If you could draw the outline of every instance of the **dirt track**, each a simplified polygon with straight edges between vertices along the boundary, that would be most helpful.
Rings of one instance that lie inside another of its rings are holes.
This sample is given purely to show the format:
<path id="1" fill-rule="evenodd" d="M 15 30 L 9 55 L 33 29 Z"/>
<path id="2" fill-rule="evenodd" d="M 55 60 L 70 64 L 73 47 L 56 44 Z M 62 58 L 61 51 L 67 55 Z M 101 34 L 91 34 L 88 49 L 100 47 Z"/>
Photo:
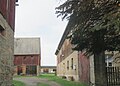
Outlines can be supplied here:
<path id="1" fill-rule="evenodd" d="M 14 80 L 20 81 L 26 84 L 26 86 L 37 86 L 38 83 L 44 83 L 49 85 L 50 86 L 61 86 L 61 85 L 55 82 L 47 80 L 48 79 L 44 79 L 35 77 L 22 77 L 18 78 L 14 78 Z"/>

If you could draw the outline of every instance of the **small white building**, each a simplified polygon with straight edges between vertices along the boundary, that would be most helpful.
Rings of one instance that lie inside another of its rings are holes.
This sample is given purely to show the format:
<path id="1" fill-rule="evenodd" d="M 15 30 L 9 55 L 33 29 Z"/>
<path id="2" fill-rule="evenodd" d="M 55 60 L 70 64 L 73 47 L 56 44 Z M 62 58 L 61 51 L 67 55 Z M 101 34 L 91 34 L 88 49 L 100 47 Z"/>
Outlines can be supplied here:
<path id="1" fill-rule="evenodd" d="M 41 66 L 41 73 L 56 73 L 56 66 Z"/>

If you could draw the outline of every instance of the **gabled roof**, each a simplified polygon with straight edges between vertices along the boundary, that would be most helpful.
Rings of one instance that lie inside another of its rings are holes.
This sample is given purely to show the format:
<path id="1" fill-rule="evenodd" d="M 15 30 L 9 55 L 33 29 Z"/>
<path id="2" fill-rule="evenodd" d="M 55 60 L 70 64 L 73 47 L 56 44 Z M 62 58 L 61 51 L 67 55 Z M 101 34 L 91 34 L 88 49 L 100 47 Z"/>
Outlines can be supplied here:
<path id="1" fill-rule="evenodd" d="M 64 42 L 72 28 L 72 20 L 69 20 L 68 25 L 67 23 L 67 27 L 66 27 L 61 39 L 55 53 L 56 56 L 59 52 L 59 51 L 61 48 Z"/>
<path id="2" fill-rule="evenodd" d="M 40 54 L 41 50 L 40 52 L 40 38 L 15 38 L 14 41 L 14 55 L 23 55 L 36 54 Z"/>

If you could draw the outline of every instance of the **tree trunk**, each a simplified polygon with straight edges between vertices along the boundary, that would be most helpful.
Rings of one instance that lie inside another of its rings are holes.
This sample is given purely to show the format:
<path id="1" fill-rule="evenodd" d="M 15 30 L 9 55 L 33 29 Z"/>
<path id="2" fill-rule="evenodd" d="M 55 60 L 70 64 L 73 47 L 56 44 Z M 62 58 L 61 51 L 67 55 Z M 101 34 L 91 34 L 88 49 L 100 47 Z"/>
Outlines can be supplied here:
<path id="1" fill-rule="evenodd" d="M 104 30 L 98 30 L 100 31 L 95 31 L 94 36 L 94 40 L 93 38 L 94 42 L 94 63 L 95 71 L 94 69 L 95 75 L 95 86 L 107 86 L 107 79 L 106 74 L 107 76 L 106 69 L 105 61 L 105 57 L 104 46 L 105 48 L 104 43 Z"/>
<path id="2" fill-rule="evenodd" d="M 95 71 L 94 69 L 95 75 L 95 86 L 107 86 L 107 82 L 106 71 L 105 59 L 105 55 L 104 50 L 103 52 L 97 53 L 94 54 L 94 63 Z"/>

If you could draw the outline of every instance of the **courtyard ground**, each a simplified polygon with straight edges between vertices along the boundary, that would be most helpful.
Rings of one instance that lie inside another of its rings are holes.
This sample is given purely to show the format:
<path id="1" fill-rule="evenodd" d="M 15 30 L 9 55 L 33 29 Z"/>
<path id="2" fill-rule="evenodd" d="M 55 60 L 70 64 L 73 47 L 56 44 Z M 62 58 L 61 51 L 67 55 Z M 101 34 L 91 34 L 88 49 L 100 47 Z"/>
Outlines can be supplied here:
<path id="1" fill-rule="evenodd" d="M 20 76 L 14 77 L 15 82 L 16 81 L 19 81 L 25 83 L 25 86 L 88 86 L 84 84 L 79 82 L 72 81 L 68 81 L 59 77 L 55 76 L 55 74 L 43 74 L 37 77 L 35 76 Z M 17 86 L 22 86 L 20 85 L 14 85 Z"/>
<path id="2" fill-rule="evenodd" d="M 21 82 L 25 83 L 26 86 L 40 86 L 40 84 L 45 84 L 49 86 L 62 86 L 59 84 L 53 81 L 49 81 L 48 79 L 38 78 L 38 77 L 19 77 L 19 78 L 14 78 L 14 80 L 16 80 L 16 81 L 21 81 Z M 38 85 L 39 84 L 39 85 Z"/>

